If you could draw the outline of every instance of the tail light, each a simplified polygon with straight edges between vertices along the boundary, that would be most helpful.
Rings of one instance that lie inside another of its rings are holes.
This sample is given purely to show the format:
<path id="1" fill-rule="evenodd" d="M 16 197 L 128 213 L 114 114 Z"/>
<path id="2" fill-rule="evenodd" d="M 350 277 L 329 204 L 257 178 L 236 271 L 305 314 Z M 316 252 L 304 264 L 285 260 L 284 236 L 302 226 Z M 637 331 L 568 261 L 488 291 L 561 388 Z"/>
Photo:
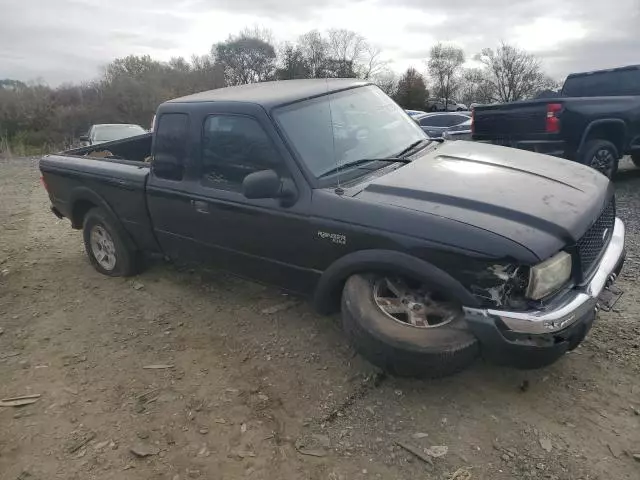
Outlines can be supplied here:
<path id="1" fill-rule="evenodd" d="M 547 104 L 546 127 L 546 133 L 558 133 L 560 130 L 560 120 L 558 115 L 562 108 L 562 104 L 558 103 L 551 103 Z"/>
<path id="2" fill-rule="evenodd" d="M 41 176 L 40 179 L 40 181 L 45 190 L 48 192 L 48 187 L 44 178 L 44 176 Z"/>

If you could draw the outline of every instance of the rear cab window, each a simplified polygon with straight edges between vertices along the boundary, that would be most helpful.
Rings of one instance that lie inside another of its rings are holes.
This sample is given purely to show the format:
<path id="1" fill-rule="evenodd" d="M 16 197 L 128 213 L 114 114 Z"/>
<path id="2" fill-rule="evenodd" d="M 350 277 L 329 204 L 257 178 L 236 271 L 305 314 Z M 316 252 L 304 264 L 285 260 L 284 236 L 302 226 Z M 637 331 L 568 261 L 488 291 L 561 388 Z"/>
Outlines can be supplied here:
<path id="1" fill-rule="evenodd" d="M 640 95 L 640 68 L 627 68 L 618 70 L 580 74 L 568 77 L 563 87 L 562 96 L 569 97 L 621 96 L 627 96 Z"/>
<path id="2" fill-rule="evenodd" d="M 153 172 L 156 177 L 170 180 L 179 181 L 183 179 L 187 157 L 187 150 L 189 119 L 188 115 L 184 113 L 163 113 L 157 121 L 157 128 L 154 141 L 153 162 Z"/>

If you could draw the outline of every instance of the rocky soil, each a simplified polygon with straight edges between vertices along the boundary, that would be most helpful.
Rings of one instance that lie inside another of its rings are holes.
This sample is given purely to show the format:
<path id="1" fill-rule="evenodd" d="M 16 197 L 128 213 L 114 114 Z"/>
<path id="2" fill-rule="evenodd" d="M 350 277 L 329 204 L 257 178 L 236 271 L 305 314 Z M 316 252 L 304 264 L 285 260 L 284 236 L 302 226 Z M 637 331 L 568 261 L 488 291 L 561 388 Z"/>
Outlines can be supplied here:
<path id="1" fill-rule="evenodd" d="M 611 313 L 602 313 L 584 345 L 547 369 L 527 373 L 480 362 L 459 375 L 434 382 L 385 378 L 357 356 L 344 341 L 338 319 L 317 316 L 304 301 L 293 299 L 276 290 L 215 272 L 181 270 L 166 264 L 156 264 L 134 279 L 114 279 L 99 275 L 86 260 L 80 234 L 50 213 L 34 159 L 0 160 L 0 400 L 0 459 L 0 480 L 103 479 L 365 479 L 573 479 L 640 479 L 640 288 L 636 283 L 640 268 L 640 171 L 626 164 L 616 179 L 619 211 L 628 227 L 628 261 L 618 286 L 627 291 Z"/>

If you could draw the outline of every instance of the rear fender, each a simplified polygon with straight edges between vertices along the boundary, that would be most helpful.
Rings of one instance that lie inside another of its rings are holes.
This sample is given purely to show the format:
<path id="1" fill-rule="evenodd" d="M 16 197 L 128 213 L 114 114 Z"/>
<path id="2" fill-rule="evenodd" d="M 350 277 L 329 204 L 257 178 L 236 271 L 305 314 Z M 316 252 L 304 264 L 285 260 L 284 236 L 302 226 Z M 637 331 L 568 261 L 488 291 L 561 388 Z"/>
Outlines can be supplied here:
<path id="1" fill-rule="evenodd" d="M 444 271 L 422 260 L 402 252 L 383 250 L 366 250 L 346 255 L 335 262 L 323 273 L 317 285 L 313 300 L 314 307 L 321 313 L 327 314 L 335 312 L 339 309 L 341 295 L 344 284 L 351 275 L 370 272 L 387 273 L 405 276 L 422 282 L 466 306 L 479 305 L 479 301 L 460 283 Z"/>
<path id="2" fill-rule="evenodd" d="M 601 139 L 610 141 L 617 147 L 619 156 L 622 156 L 624 152 L 627 133 L 627 126 L 623 120 L 614 118 L 610 118 L 608 119 L 600 119 L 589 123 L 582 136 L 578 150 L 578 152 L 582 152 L 583 148 L 590 139 L 590 135 L 596 129 L 604 127 L 612 127 L 620 131 L 621 134 L 619 138 L 603 138 Z"/>
<path id="3" fill-rule="evenodd" d="M 109 216 L 111 220 L 119 230 L 122 237 L 129 247 L 136 249 L 138 248 L 134 241 L 122 224 L 118 217 L 105 199 L 92 190 L 86 187 L 77 187 L 71 194 L 69 203 L 70 207 L 70 218 L 73 229 L 82 229 L 83 220 L 84 216 L 79 217 L 75 214 L 77 206 L 82 202 L 87 202 L 105 211 Z"/>

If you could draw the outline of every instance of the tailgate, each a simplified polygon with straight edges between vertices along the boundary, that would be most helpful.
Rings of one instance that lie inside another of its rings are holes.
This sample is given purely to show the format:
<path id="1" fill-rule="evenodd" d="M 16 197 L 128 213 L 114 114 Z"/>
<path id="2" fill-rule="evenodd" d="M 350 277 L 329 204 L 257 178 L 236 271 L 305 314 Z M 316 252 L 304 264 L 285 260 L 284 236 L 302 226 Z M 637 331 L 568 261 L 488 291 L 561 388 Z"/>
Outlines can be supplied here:
<path id="1" fill-rule="evenodd" d="M 521 137 L 546 132 L 546 106 L 548 102 L 523 102 L 485 107 L 477 107 L 474 111 L 474 139 L 504 139 Z"/>

